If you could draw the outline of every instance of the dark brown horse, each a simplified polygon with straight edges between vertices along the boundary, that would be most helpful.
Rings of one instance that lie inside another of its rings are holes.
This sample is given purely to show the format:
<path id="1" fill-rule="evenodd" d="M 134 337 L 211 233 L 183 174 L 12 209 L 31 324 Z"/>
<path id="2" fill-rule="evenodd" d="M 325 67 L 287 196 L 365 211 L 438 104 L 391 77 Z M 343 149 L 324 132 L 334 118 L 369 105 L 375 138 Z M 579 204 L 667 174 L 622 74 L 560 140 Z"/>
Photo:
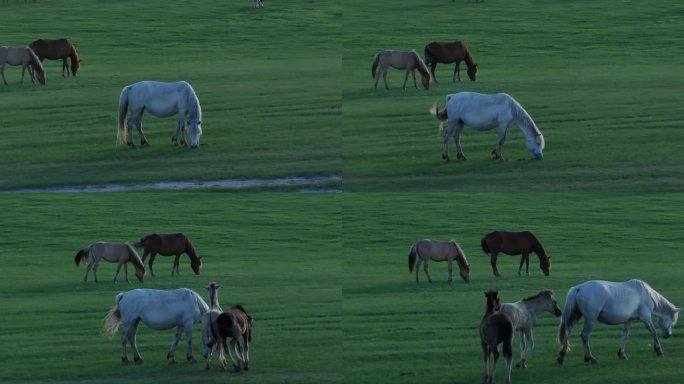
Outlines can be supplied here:
<path id="1" fill-rule="evenodd" d="M 460 82 L 460 62 L 465 61 L 467 68 L 467 73 L 471 81 L 475 81 L 478 70 L 477 66 L 466 44 L 460 41 L 444 43 L 434 42 L 427 44 L 424 49 L 425 55 L 425 62 L 430 68 L 432 74 L 432 78 L 437 82 L 435 75 L 435 71 L 437 63 L 443 63 L 447 64 L 455 62 L 453 83 L 457 77 Z"/>
<path id="2" fill-rule="evenodd" d="M 29 44 L 29 46 L 36 54 L 41 62 L 45 59 L 53 60 L 57 60 L 61 59 L 63 63 L 62 68 L 62 77 L 65 77 L 65 69 L 67 77 L 69 74 L 69 70 L 67 66 L 67 58 L 70 58 L 71 62 L 71 71 L 74 77 L 75 76 L 80 67 L 80 60 L 78 55 L 76 49 L 69 39 L 64 38 L 62 39 L 52 40 L 42 39 L 36 40 Z"/>
<path id="3" fill-rule="evenodd" d="M 236 373 L 242 369 L 249 370 L 249 347 L 252 340 L 252 324 L 253 318 L 250 316 L 242 305 L 238 304 L 231 307 L 229 311 L 220 314 L 216 320 L 216 325 L 220 336 L 223 349 L 227 351 L 233 363 Z M 232 349 L 227 348 L 226 340 L 229 336 L 231 339 L 230 344 Z M 234 360 L 231 350 L 237 356 Z M 242 336 L 243 340 L 242 346 L 239 339 Z"/>
<path id="4" fill-rule="evenodd" d="M 509 255 L 522 255 L 518 272 L 520 277 L 523 261 L 526 265 L 526 274 L 529 275 L 529 254 L 532 252 L 536 253 L 540 261 L 540 267 L 545 275 L 548 276 L 551 268 L 551 257 L 547 255 L 542 245 L 535 235 L 528 231 L 518 232 L 495 231 L 487 234 L 482 238 L 481 243 L 483 251 L 491 257 L 491 263 L 494 275 L 500 277 L 496 264 L 498 253 L 502 252 Z"/>
<path id="5" fill-rule="evenodd" d="M 152 266 L 156 255 L 159 254 L 163 256 L 175 256 L 174 263 L 172 269 L 172 276 L 174 273 L 174 269 L 179 276 L 179 259 L 181 254 L 186 253 L 191 260 L 191 266 L 194 272 L 199 275 L 201 266 L 201 258 L 197 253 L 196 249 L 184 233 L 162 234 L 158 234 L 154 233 L 143 237 L 135 246 L 140 248 L 144 248 L 144 253 L 142 259 L 143 263 L 149 254 L 150 258 L 149 263 L 150 273 L 154 276 Z"/>
<path id="6" fill-rule="evenodd" d="M 514 327 L 509 317 L 498 311 L 500 307 L 500 300 L 497 290 L 488 290 L 483 292 L 487 298 L 486 311 L 480 325 L 480 336 L 484 359 L 484 377 L 483 382 L 486 384 L 492 383 L 499 355 L 498 348 L 498 344 L 502 344 L 502 352 L 506 361 L 506 383 L 510 384 L 511 380 L 512 358 L 512 344 L 514 333 Z M 493 362 L 490 369 L 489 358 L 493 355 Z"/>

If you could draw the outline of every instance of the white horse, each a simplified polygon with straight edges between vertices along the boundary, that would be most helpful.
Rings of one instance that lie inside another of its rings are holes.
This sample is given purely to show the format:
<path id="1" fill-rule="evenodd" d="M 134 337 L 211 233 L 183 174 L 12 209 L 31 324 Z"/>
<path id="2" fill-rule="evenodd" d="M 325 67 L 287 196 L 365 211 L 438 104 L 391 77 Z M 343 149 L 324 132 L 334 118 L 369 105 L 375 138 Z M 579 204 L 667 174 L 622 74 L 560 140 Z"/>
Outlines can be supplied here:
<path id="1" fill-rule="evenodd" d="M 188 345 L 187 359 L 194 364 L 196 361 L 192 353 L 192 332 L 193 324 L 200 321 L 201 317 L 209 308 L 205 301 L 195 292 L 186 288 L 182 288 L 174 290 L 136 289 L 118 294 L 115 299 L 116 304 L 111 308 L 105 318 L 104 331 L 111 335 L 115 335 L 119 326 L 123 322 L 123 330 L 121 338 L 123 352 L 122 361 L 129 364 L 127 353 L 127 343 L 131 343 L 135 364 L 143 363 L 136 344 L 136 335 L 138 323 L 141 321 L 149 327 L 158 330 L 164 330 L 177 327 L 176 334 L 167 356 L 170 364 L 175 363 L 175 349 L 182 335 L 185 334 Z"/>
<path id="2" fill-rule="evenodd" d="M 263 8 L 263 4 L 262 0 L 254 0 L 254 7 L 257 8 Z"/>
<path id="3" fill-rule="evenodd" d="M 654 351 L 661 357 L 663 353 L 652 320 L 652 315 L 656 315 L 659 319 L 659 325 L 663 333 L 663 338 L 669 338 L 678 319 L 678 314 L 682 308 L 676 307 L 652 288 L 644 281 L 634 279 L 620 283 L 597 280 L 588 281 L 569 289 L 559 328 L 558 339 L 562 346 L 558 359 L 561 365 L 569 348 L 569 335 L 572 328 L 583 315 L 585 320 L 581 335 L 584 346 L 584 358 L 586 362 L 597 363 L 596 359 L 592 356 L 589 344 L 589 335 L 596 321 L 611 325 L 624 324 L 621 342 L 618 352 L 618 358 L 627 359 L 624 348 L 632 320 L 638 320 L 643 321 L 653 338 Z"/>
<path id="4" fill-rule="evenodd" d="M 545 146 L 544 137 L 530 116 L 517 101 L 507 94 L 503 93 L 491 95 L 469 92 L 461 92 L 454 94 L 446 95 L 446 107 L 441 113 L 436 102 L 429 111 L 442 122 L 447 121 L 448 127 L 444 134 L 443 158 L 449 163 L 448 143 L 449 137 L 453 135 L 455 144 L 457 148 L 457 158 L 467 160 L 462 150 L 460 142 L 464 125 L 479 131 L 484 131 L 499 127 L 499 133 L 497 146 L 492 152 L 493 159 L 504 160 L 501 151 L 505 140 L 507 129 L 514 124 L 518 126 L 525 136 L 527 149 L 540 161 L 543 157 L 543 150 Z"/>
<path id="5" fill-rule="evenodd" d="M 521 358 L 516 367 L 527 368 L 527 358 L 534 348 L 534 344 L 532 328 L 536 323 L 537 317 L 544 312 L 548 312 L 558 317 L 562 313 L 551 290 L 544 290 L 532 296 L 523 299 L 514 303 L 506 303 L 501 305 L 499 311 L 510 317 L 515 329 L 520 331 L 520 340 Z"/>
<path id="6" fill-rule="evenodd" d="M 185 145 L 186 116 L 188 117 L 189 135 L 191 142 L 191 148 L 199 147 L 200 137 L 202 133 L 201 124 L 202 113 L 199 101 L 192 87 L 186 82 L 167 83 L 150 81 L 143 81 L 124 87 L 120 95 L 118 121 L 118 141 L 123 144 L 124 138 L 129 147 L 134 147 L 132 137 L 132 128 L 135 124 L 140 136 L 141 146 L 149 145 L 142 129 L 142 120 L 143 114 L 146 110 L 158 117 L 166 117 L 178 114 L 179 118 L 176 131 L 172 139 L 172 143 L 176 143 L 180 131 L 180 144 Z M 131 113 L 127 123 L 127 133 L 124 127 L 124 122 L 129 108 Z"/>

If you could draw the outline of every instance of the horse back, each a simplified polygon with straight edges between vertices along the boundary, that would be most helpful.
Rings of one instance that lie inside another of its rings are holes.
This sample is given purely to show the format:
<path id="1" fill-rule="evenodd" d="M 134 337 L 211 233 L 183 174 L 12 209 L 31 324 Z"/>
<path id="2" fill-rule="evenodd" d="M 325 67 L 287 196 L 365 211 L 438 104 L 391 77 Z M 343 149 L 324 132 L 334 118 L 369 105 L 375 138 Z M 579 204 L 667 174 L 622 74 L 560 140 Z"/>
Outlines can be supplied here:
<path id="1" fill-rule="evenodd" d="M 442 43 L 438 42 L 432 42 L 425 46 L 425 51 L 426 61 L 433 62 L 450 63 L 463 60 L 465 57 L 465 53 L 467 49 L 462 41 L 457 41 L 453 42 Z"/>
<path id="2" fill-rule="evenodd" d="M 416 250 L 421 259 L 430 259 L 436 261 L 438 261 L 456 258 L 457 254 L 459 253 L 457 247 L 454 246 L 453 241 L 424 239 L 416 243 Z"/>

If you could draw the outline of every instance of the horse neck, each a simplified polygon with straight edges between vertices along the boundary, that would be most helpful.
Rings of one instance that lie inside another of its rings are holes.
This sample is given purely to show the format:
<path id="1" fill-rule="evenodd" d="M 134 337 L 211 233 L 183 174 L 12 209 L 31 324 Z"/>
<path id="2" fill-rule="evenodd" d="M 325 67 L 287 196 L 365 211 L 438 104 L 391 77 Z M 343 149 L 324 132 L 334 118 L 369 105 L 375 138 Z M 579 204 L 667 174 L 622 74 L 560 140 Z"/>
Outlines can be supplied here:
<path id="1" fill-rule="evenodd" d="M 536 125 L 532 119 L 523 107 L 515 100 L 509 96 L 510 100 L 509 100 L 511 108 L 513 112 L 514 119 L 519 128 L 527 138 L 531 134 L 535 137 L 541 135 L 541 132 Z"/>
<path id="2" fill-rule="evenodd" d="M 212 308 L 219 308 L 218 295 L 217 293 L 218 289 L 219 288 L 214 287 L 213 286 L 210 292 L 210 304 Z"/>
<path id="3" fill-rule="evenodd" d="M 128 249 L 128 253 L 129 259 L 132 263 L 137 271 L 143 270 L 144 272 L 144 265 L 141 259 L 137 253 L 130 244 L 127 244 Z"/>
<path id="4" fill-rule="evenodd" d="M 198 262 L 199 258 L 196 252 L 196 250 L 192 243 L 188 240 L 187 239 L 186 248 L 186 252 L 191 260 L 196 262 L 197 260 Z"/>
<path id="5" fill-rule="evenodd" d="M 474 68 L 475 64 L 474 60 L 468 48 L 464 43 L 462 46 L 463 47 L 464 55 L 464 60 L 466 64 L 469 69 Z"/>
<path id="6" fill-rule="evenodd" d="M 536 237 L 535 235 L 531 234 L 530 233 L 532 244 L 532 248 L 535 253 L 536 253 L 540 260 L 547 258 L 547 254 L 546 254 L 545 250 L 540 242 Z"/>
<path id="7" fill-rule="evenodd" d="M 69 51 L 69 56 L 72 62 L 72 63 L 77 62 L 79 61 L 79 57 L 75 48 L 72 44 L 69 44 L 70 52 Z"/>
<path id="8" fill-rule="evenodd" d="M 416 67 L 420 73 L 422 77 L 428 77 L 429 73 L 428 69 L 426 65 L 417 53 L 418 52 L 412 51 L 414 58 L 416 62 Z"/>
<path id="9" fill-rule="evenodd" d="M 465 268 L 468 264 L 464 253 L 458 244 L 454 241 L 451 242 L 454 246 L 456 250 L 456 255 L 455 260 L 456 260 L 459 267 L 461 269 Z"/>

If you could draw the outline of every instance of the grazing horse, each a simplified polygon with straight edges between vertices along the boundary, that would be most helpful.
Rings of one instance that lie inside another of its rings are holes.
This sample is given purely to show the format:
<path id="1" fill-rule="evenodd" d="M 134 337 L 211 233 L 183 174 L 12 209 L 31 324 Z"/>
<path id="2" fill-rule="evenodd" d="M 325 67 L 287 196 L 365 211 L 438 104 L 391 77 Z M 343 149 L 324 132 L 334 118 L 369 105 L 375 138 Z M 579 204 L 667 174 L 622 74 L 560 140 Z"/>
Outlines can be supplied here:
<path id="1" fill-rule="evenodd" d="M 150 273 L 154 276 L 153 267 L 153 263 L 157 254 L 164 256 L 176 256 L 173 264 L 171 272 L 173 276 L 175 270 L 176 274 L 180 275 L 179 266 L 179 259 L 181 254 L 186 253 L 191 261 L 191 269 L 199 276 L 201 267 L 201 258 L 197 253 L 196 249 L 184 233 L 162 234 L 158 234 L 154 233 L 143 237 L 135 246 L 139 248 L 144 248 L 144 253 L 142 259 L 143 263 L 149 254 L 150 257 L 149 264 Z"/>
<path id="2" fill-rule="evenodd" d="M 254 0 L 254 8 L 263 8 L 263 4 L 262 0 Z"/>
<path id="3" fill-rule="evenodd" d="M 45 59 L 54 60 L 62 60 L 62 78 L 69 76 L 69 68 L 67 65 L 67 58 L 71 59 L 71 72 L 75 78 L 75 76 L 80 67 L 80 60 L 75 47 L 68 38 L 67 38 L 53 40 L 41 39 L 33 41 L 29 45 L 41 62 Z"/>
<path id="4" fill-rule="evenodd" d="M 33 84 L 36 78 L 41 85 L 45 85 L 45 74 L 44 69 L 39 59 L 30 47 L 17 48 L 2 46 L 0 49 L 0 74 L 2 77 L 4 84 L 7 85 L 4 73 L 5 64 L 16 65 L 22 65 L 22 71 L 20 83 L 22 85 L 25 72 L 28 66 L 30 76 Z"/>
<path id="5" fill-rule="evenodd" d="M 498 128 L 499 132 L 497 146 L 492 152 L 492 159 L 504 161 L 501 151 L 505 141 L 507 129 L 513 125 L 517 125 L 526 138 L 526 146 L 538 161 L 543 158 L 543 150 L 545 146 L 544 137 L 530 116 L 517 101 L 507 94 L 503 93 L 490 95 L 471 92 L 461 92 L 454 94 L 446 95 L 446 105 L 444 110 L 440 112 L 436 102 L 429 111 L 440 121 L 440 132 L 444 121 L 447 121 L 448 126 L 444 134 L 443 158 L 446 162 L 450 162 L 448 147 L 449 136 L 453 136 L 457 151 L 457 158 L 467 160 L 460 145 L 463 129 L 466 125 L 475 130 L 482 131 Z"/>
<path id="6" fill-rule="evenodd" d="M 487 290 L 483 292 L 487 298 L 486 311 L 481 321 L 480 328 L 480 337 L 484 358 L 484 378 L 483 383 L 488 384 L 493 382 L 497 362 L 499 357 L 498 344 L 502 344 L 502 352 L 506 361 L 506 383 L 511 384 L 512 354 L 512 343 L 514 335 L 514 327 L 510 318 L 500 311 L 500 300 L 497 290 Z M 493 362 L 491 368 L 489 363 L 490 355 L 493 356 Z"/>
<path id="7" fill-rule="evenodd" d="M 252 326 L 253 318 L 250 316 L 242 305 L 238 304 L 231 307 L 229 311 L 221 314 L 216 320 L 216 324 L 221 340 L 221 344 L 224 350 L 226 350 L 232 361 L 235 371 L 238 372 L 243 369 L 249 371 L 249 349 L 252 338 Z M 230 345 L 230 349 L 227 347 L 226 340 L 229 336 L 231 338 Z M 243 339 L 242 346 L 239 340 L 241 335 Z M 236 357 L 234 360 L 231 350 L 232 350 Z"/>
<path id="8" fill-rule="evenodd" d="M 501 305 L 500 311 L 508 316 L 514 325 L 514 329 L 520 331 L 520 342 L 521 358 L 516 367 L 523 368 L 527 368 L 527 359 L 534 347 L 532 328 L 536 323 L 537 317 L 544 312 L 548 312 L 558 317 L 562 314 L 552 291 L 548 290 L 544 290 L 532 296 L 523 299 L 514 303 L 506 303 Z"/>
<path id="9" fill-rule="evenodd" d="M 159 117 L 166 117 L 178 114 L 178 123 L 176 131 L 171 141 L 176 144 L 180 132 L 180 144 L 185 146 L 186 116 L 188 117 L 189 135 L 191 142 L 191 148 L 198 148 L 202 132 L 201 125 L 202 112 L 200 104 L 194 89 L 186 82 L 167 83 L 150 81 L 143 81 L 124 87 L 120 95 L 118 118 L 118 140 L 121 144 L 125 140 L 129 147 L 134 148 L 132 137 L 132 128 L 135 124 L 140 137 L 142 147 L 149 145 L 142 129 L 142 123 L 143 113 L 147 110 L 153 115 Z M 131 113 L 127 122 L 127 132 L 124 127 L 124 123 L 129 107 Z"/>
<path id="10" fill-rule="evenodd" d="M 568 292 L 566 301 L 559 327 L 558 340 L 562 346 L 557 362 L 562 365 L 570 345 L 569 336 L 574 325 L 584 316 L 584 325 L 581 335 L 584 346 L 584 360 L 593 364 L 599 363 L 593 356 L 589 344 L 589 336 L 596 321 L 610 325 L 623 324 L 623 331 L 620 346 L 617 354 L 620 359 L 627 359 L 624 349 L 632 320 L 640 320 L 645 324 L 653 339 L 654 350 L 659 357 L 663 355 L 662 349 L 656 334 L 656 330 L 652 320 L 653 314 L 659 318 L 659 325 L 663 333 L 663 338 L 669 338 L 678 319 L 678 314 L 682 308 L 676 307 L 644 281 L 633 279 L 625 282 L 612 282 L 597 280 L 591 280 L 570 288 Z"/>
<path id="11" fill-rule="evenodd" d="M 125 269 L 125 281 L 129 283 L 126 264 L 130 261 L 134 265 L 136 272 L 136 276 L 142 283 L 145 272 L 144 264 L 135 250 L 129 243 L 120 243 L 96 242 L 78 251 L 75 257 L 75 263 L 77 268 L 82 261 L 85 262 L 90 254 L 91 260 L 87 267 L 83 282 L 86 282 L 90 271 L 92 269 L 96 283 L 98 283 L 97 270 L 100 260 L 103 259 L 109 262 L 118 262 L 118 267 L 114 279 L 115 284 L 122 265 Z"/>
<path id="12" fill-rule="evenodd" d="M 416 283 L 419 283 L 419 270 L 421 262 L 424 262 L 424 270 L 430 283 L 433 283 L 429 273 L 428 260 L 439 261 L 448 260 L 448 283 L 453 282 L 452 273 L 452 263 L 455 259 L 458 264 L 460 277 L 467 283 L 471 280 L 469 278 L 470 266 L 467 261 L 465 254 L 458 243 L 455 240 L 447 241 L 424 239 L 414 244 L 410 249 L 408 262 L 410 274 L 412 272 L 415 265 Z"/>
<path id="13" fill-rule="evenodd" d="M 169 364 L 175 363 L 175 349 L 184 333 L 188 344 L 187 360 L 193 363 L 197 362 L 192 353 L 192 332 L 193 324 L 199 321 L 204 313 L 209 309 L 207 303 L 195 292 L 186 288 L 181 288 L 174 290 L 139 289 L 119 293 L 115 299 L 115 304 L 106 315 L 103 329 L 105 333 L 112 335 L 116 334 L 119 325 L 123 323 L 123 330 L 121 338 L 123 352 L 121 360 L 125 363 L 129 363 L 127 352 L 127 343 L 131 344 L 135 363 L 140 365 L 144 362 L 137 348 L 136 339 L 137 328 L 140 321 L 152 329 L 165 330 L 177 327 L 174 339 L 167 356 Z"/>
<path id="14" fill-rule="evenodd" d="M 498 231 L 494 231 L 485 235 L 481 240 L 481 244 L 483 251 L 491 257 L 491 263 L 494 275 L 500 277 L 499 271 L 496 266 L 497 258 L 498 253 L 502 252 L 509 255 L 521 255 L 520 265 L 518 271 L 518 275 L 521 276 L 521 270 L 524 262 L 526 266 L 526 274 L 529 275 L 529 254 L 532 252 L 536 253 L 540 261 L 540 267 L 546 277 L 550 274 L 551 264 L 551 257 L 547 255 L 541 243 L 534 234 L 528 231 L 518 232 Z"/>
<path id="15" fill-rule="evenodd" d="M 223 311 L 219 305 L 218 296 L 218 289 L 222 287 L 222 286 L 216 283 L 212 282 L 206 288 L 210 296 L 210 309 L 202 315 L 202 329 L 201 338 L 203 355 L 206 361 L 205 369 L 210 370 L 210 359 L 213 353 L 214 349 L 219 348 L 219 362 L 222 368 L 226 369 L 226 361 L 224 356 L 224 352 L 220 344 L 220 337 L 216 323 L 218 317 Z"/>
<path id="16" fill-rule="evenodd" d="M 435 71 L 437 63 L 445 63 L 443 64 L 455 63 L 454 74 L 452 80 L 454 83 L 457 77 L 460 82 L 460 62 L 465 61 L 467 68 L 467 74 L 471 81 L 475 81 L 478 70 L 477 65 L 474 61 L 469 49 L 465 43 L 460 41 L 446 43 L 432 42 L 425 46 L 424 50 L 425 54 L 425 62 L 430 68 L 433 80 L 437 82 Z"/>
<path id="17" fill-rule="evenodd" d="M 427 66 L 415 51 L 407 51 L 385 50 L 376 54 L 373 60 L 371 70 L 372 78 L 375 79 L 374 86 L 377 90 L 377 85 L 379 80 L 380 74 L 376 72 L 379 64 L 385 86 L 388 90 L 387 77 L 388 68 L 402 69 L 406 70 L 403 88 L 405 90 L 409 73 L 413 76 L 414 86 L 417 89 L 415 74 L 416 68 L 421 76 L 421 81 L 424 88 L 428 91 L 430 84 L 430 75 Z"/>

